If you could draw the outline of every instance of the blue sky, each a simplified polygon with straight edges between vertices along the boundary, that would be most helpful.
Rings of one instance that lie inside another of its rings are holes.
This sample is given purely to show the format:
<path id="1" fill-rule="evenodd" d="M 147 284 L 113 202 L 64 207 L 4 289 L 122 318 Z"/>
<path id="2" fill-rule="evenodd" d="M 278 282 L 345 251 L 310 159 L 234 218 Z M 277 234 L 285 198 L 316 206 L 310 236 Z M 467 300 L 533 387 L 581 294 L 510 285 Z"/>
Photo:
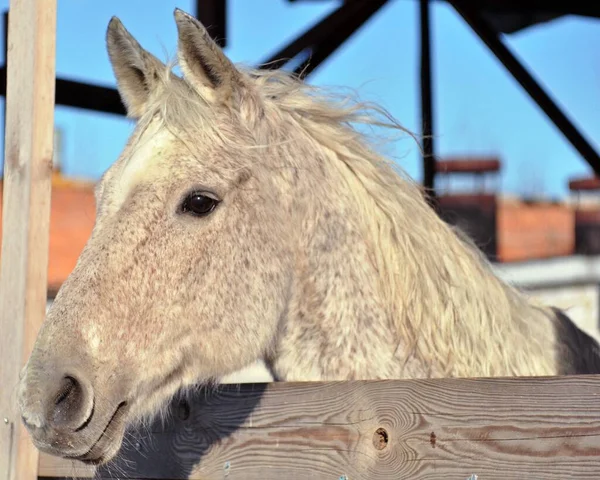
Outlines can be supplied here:
<path id="1" fill-rule="evenodd" d="M 557 197 L 566 195 L 568 177 L 591 174 L 590 168 L 455 12 L 444 3 L 437 2 L 432 6 L 436 153 L 441 157 L 452 154 L 498 154 L 504 162 L 499 188 L 509 193 L 541 193 Z M 418 131 L 420 113 L 418 55 L 419 50 L 418 5 L 417 0 L 391 0 L 372 19 L 310 77 L 310 83 L 322 85 L 340 85 L 358 89 L 363 98 L 381 103 L 406 127 Z M 505 38 L 510 47 L 556 100 L 596 149 L 600 150 L 600 21 L 575 17 L 566 17 Z M 162 59 L 175 53 L 176 33 L 172 12 L 175 6 L 194 13 L 193 2 L 164 0 L 59 0 L 57 46 L 57 74 L 62 77 L 111 86 L 115 84 L 104 44 L 105 29 L 111 16 L 116 14 L 143 45 Z M 234 61 L 252 64 L 259 62 L 340 5 L 340 1 L 290 3 L 286 0 L 229 0 L 229 44 L 225 51 Z M 56 110 L 55 124 L 64 131 L 64 169 L 67 175 L 95 179 L 117 158 L 132 128 L 131 122 L 118 116 L 95 113 L 59 106 Z M 422 176 L 419 152 L 411 139 L 400 139 L 392 145 L 391 154 L 410 175 L 420 180 Z M 0 7 L 7 8 L 8 0 L 0 0 Z"/>

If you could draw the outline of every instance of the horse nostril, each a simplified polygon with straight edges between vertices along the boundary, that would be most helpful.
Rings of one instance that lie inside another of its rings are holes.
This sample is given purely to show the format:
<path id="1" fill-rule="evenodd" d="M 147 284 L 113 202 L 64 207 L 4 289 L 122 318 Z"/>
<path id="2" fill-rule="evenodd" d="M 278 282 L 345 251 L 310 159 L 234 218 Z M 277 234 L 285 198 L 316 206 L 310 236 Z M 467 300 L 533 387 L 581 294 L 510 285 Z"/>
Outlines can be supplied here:
<path id="1" fill-rule="evenodd" d="M 62 379 L 55 395 L 53 404 L 51 406 L 52 410 L 51 415 L 52 423 L 56 426 L 68 426 L 77 429 L 82 427 L 89 419 L 92 413 L 92 409 L 90 405 L 92 401 L 88 392 L 84 387 L 81 382 L 72 376 L 65 376 Z"/>
<path id="2" fill-rule="evenodd" d="M 79 393 L 77 392 L 78 388 L 78 383 L 73 377 L 67 376 L 62 379 L 60 387 L 56 395 L 55 405 L 58 406 L 70 397 L 71 401 L 75 401 Z"/>

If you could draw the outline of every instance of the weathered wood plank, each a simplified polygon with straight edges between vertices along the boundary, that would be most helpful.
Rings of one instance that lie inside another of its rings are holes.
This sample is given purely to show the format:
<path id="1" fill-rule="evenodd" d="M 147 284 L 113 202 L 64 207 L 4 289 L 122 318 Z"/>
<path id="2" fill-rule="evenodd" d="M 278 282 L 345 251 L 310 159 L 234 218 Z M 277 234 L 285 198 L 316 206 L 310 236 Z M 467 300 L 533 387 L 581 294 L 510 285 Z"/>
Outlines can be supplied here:
<path id="1" fill-rule="evenodd" d="M 428 479 L 467 479 L 472 473 L 484 480 L 600 478 L 600 376 L 575 377 L 484 379 L 457 379 L 316 383 L 285 383 L 234 385 L 221 386 L 217 392 L 200 391 L 192 400 L 188 410 L 174 402 L 172 418 L 163 426 L 156 422 L 151 436 L 137 433 L 130 437 L 121 461 L 111 468 L 98 472 L 102 478 L 203 479 L 340 479 Z M 41 456 L 40 475 L 51 477 L 91 477 L 92 471 L 78 463 Z M 376 433 L 383 427 L 385 435 Z"/>
<path id="2" fill-rule="evenodd" d="M 8 33 L 4 182 L 3 187 L 3 230 L 0 278 L 0 416 L 0 479 L 28 480 L 36 478 L 38 455 L 21 424 L 16 407 L 15 396 L 19 371 L 31 351 L 37 332 L 45 314 L 46 303 L 52 160 L 55 63 L 56 0 L 11 0 Z"/>

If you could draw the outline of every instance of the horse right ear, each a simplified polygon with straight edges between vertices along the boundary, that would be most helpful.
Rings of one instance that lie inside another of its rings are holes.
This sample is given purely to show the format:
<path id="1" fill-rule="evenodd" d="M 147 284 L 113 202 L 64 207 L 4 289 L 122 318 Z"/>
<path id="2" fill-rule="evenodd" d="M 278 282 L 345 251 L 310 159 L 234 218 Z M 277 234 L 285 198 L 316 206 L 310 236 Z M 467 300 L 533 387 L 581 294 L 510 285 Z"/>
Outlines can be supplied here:
<path id="1" fill-rule="evenodd" d="M 235 66 L 211 37 L 204 26 L 196 19 L 176 7 L 174 14 L 178 32 L 178 58 L 180 66 L 185 78 L 204 99 L 210 102 L 228 102 L 232 97 L 241 84 L 241 75 Z"/>
<path id="2" fill-rule="evenodd" d="M 106 38 L 107 48 L 111 64 L 116 78 L 118 90 L 122 100 L 126 107 L 128 117 L 137 119 L 142 115 L 152 94 L 159 84 L 159 72 L 166 68 L 165 64 L 144 49 L 140 45 L 126 29 L 117 17 L 112 17 L 107 28 Z"/>

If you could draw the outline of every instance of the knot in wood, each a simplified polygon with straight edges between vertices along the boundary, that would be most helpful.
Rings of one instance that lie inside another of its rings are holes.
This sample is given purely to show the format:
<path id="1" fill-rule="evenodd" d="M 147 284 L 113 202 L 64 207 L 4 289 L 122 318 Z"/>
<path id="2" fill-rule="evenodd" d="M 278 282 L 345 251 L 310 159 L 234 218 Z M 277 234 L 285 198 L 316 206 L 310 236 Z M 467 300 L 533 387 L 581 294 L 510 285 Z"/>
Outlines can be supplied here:
<path id="1" fill-rule="evenodd" d="M 177 408 L 177 415 L 180 420 L 184 421 L 188 419 L 190 415 L 190 407 L 187 401 L 183 400 L 178 403 Z"/>
<path id="2" fill-rule="evenodd" d="M 380 427 L 375 432 L 373 436 L 373 443 L 374 447 L 378 450 L 384 450 L 387 446 L 389 441 L 389 437 L 387 432 L 384 428 Z"/>

